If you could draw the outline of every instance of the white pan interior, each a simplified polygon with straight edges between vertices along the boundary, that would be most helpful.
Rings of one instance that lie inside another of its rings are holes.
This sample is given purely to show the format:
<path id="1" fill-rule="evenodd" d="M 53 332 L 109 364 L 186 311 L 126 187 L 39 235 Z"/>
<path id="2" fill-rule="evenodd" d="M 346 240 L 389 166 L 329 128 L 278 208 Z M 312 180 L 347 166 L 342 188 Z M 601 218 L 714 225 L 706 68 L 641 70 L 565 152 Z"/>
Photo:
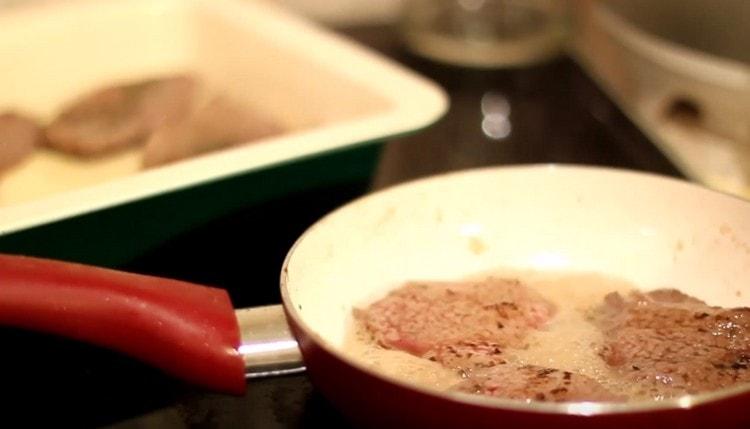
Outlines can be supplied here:
<path id="1" fill-rule="evenodd" d="M 448 174 L 403 185 L 360 199 L 328 215 L 305 233 L 292 250 L 287 260 L 283 296 L 294 317 L 331 348 L 340 349 L 352 320 L 352 310 L 382 296 L 405 281 L 417 279 L 453 280 L 499 269 L 543 270 L 595 273 L 628 281 L 644 290 L 667 287 L 679 289 L 717 306 L 750 306 L 750 203 L 674 179 L 626 171 L 585 167 L 559 166 L 528 166 L 485 169 Z"/>

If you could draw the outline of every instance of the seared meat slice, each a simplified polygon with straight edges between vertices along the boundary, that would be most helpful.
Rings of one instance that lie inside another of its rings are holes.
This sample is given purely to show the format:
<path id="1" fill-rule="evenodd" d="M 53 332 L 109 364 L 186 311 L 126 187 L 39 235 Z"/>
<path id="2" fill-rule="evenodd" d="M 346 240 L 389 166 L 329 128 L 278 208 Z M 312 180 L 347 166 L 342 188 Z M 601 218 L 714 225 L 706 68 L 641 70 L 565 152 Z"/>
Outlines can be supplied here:
<path id="1" fill-rule="evenodd" d="M 722 388 L 740 382 L 750 381 L 750 308 L 726 309 L 708 306 L 703 302 L 674 290 L 658 290 L 647 293 L 632 293 L 626 298 L 616 293 L 606 296 L 604 304 L 593 313 L 592 320 L 604 331 L 606 340 L 600 352 L 602 358 L 626 380 L 639 384 L 641 394 L 659 399 Z"/>
<path id="2" fill-rule="evenodd" d="M 531 365 L 518 366 L 507 364 L 500 364 L 487 369 L 477 370 L 468 375 L 467 379 L 454 386 L 452 390 L 462 392 L 512 399 L 531 401 L 566 402 L 581 401 L 624 401 L 625 397 L 613 394 L 592 378 L 579 374 L 571 372 Z"/>
<path id="3" fill-rule="evenodd" d="M 429 358 L 456 367 L 474 367 L 478 361 L 484 362 L 478 366 L 486 366 L 501 353 L 503 347 L 523 347 L 526 335 L 530 330 L 542 327 L 552 316 L 555 310 L 552 304 L 516 280 L 490 279 L 484 281 L 460 283 L 436 282 L 432 283 L 412 282 L 392 292 L 366 309 L 357 311 L 356 315 L 379 344 L 387 348 L 402 350 L 417 356 Z M 480 360 L 476 354 L 485 354 Z"/>
<path id="4" fill-rule="evenodd" d="M 0 172 L 19 162 L 27 156 L 39 145 L 43 142 L 44 138 L 42 130 L 34 121 L 29 118 L 13 112 L 0 113 Z"/>
<path id="5" fill-rule="evenodd" d="M 444 366 L 458 370 L 464 375 L 471 371 L 481 368 L 486 368 L 506 363 L 503 350 L 506 349 L 502 344 L 485 340 L 460 340 L 462 341 L 447 343 L 440 343 L 425 353 L 423 357 L 433 361 L 441 362 Z"/>
<path id="6" fill-rule="evenodd" d="M 46 136 L 51 147 L 74 155 L 95 156 L 143 142 L 156 128 L 186 115 L 189 110 L 197 84 L 195 80 L 187 76 L 176 76 L 167 78 L 157 79 L 109 87 L 94 91 L 76 100 L 66 107 L 47 128 Z"/>

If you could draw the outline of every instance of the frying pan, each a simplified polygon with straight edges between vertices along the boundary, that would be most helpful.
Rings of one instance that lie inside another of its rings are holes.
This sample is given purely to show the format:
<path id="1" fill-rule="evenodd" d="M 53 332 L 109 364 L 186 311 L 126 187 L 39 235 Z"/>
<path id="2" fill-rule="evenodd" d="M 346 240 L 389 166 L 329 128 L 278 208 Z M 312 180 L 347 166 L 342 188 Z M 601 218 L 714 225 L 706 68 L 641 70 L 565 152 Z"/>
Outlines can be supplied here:
<path id="1" fill-rule="evenodd" d="M 185 355 L 185 341 L 175 341 L 163 332 L 166 328 L 201 325 L 188 333 L 211 348 L 183 358 L 199 362 L 201 354 L 226 356 L 227 365 L 208 365 L 218 369 L 198 383 L 232 392 L 244 388 L 242 369 L 245 365 L 252 376 L 300 371 L 298 347 L 310 377 L 316 387 L 357 424 L 368 427 L 534 427 L 548 425 L 559 428 L 706 427 L 720 423 L 723 427 L 746 427 L 750 422 L 750 385 L 669 400 L 622 403 L 549 403 L 506 400 L 432 390 L 373 370 L 343 347 L 352 319 L 352 310 L 375 300 L 409 279 L 460 279 L 478 273 L 501 269 L 596 273 L 630 282 L 644 290 L 673 287 L 716 306 L 749 306 L 750 300 L 750 203 L 679 180 L 629 171 L 579 166 L 539 165 L 535 166 L 488 168 L 452 173 L 411 182 L 358 199 L 323 218 L 302 235 L 288 253 L 281 272 L 282 305 L 234 311 L 219 291 L 174 281 L 146 278 L 157 284 L 147 293 L 157 295 L 144 314 L 133 309 L 133 318 L 162 313 L 157 304 L 170 305 L 161 290 L 177 289 L 178 311 L 159 319 L 158 329 L 136 333 L 149 339 L 151 347 Z M 69 284 L 82 279 L 113 278 L 119 293 L 145 277 L 62 263 L 33 260 L 25 283 L 34 287 L 64 287 L 52 273 L 66 273 Z M 47 330 L 50 326 L 17 319 L 10 320 L 9 294 L 0 292 L 0 322 Z M 78 338 L 86 339 L 86 318 L 67 307 L 65 312 L 78 322 Z M 190 377 L 171 367 L 169 355 L 165 361 L 149 361 L 178 376 Z M 204 295 L 194 303 L 190 288 L 200 289 Z M 120 344 L 106 344 L 145 359 Z M 0 263 L 0 269 L 10 273 L 9 265 Z M 237 350 L 246 354 L 243 366 Z M 244 333 L 241 345 L 237 324 Z M 287 325 L 297 342 L 286 334 Z M 217 379 L 231 380 L 223 386 Z"/>

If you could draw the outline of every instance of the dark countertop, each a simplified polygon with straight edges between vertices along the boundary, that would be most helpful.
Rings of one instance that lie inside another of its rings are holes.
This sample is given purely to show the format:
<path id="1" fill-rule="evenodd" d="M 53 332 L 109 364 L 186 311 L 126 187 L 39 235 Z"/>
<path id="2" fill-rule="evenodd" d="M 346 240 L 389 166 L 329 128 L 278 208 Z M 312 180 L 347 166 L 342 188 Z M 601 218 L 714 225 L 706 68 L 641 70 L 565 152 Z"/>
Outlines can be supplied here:
<path id="1" fill-rule="evenodd" d="M 353 183 L 293 195 L 239 211 L 183 235 L 121 268 L 228 288 L 237 307 L 279 302 L 277 279 L 283 257 L 297 236 L 324 213 L 364 193 L 424 175 L 479 166 L 553 162 L 613 166 L 678 176 L 678 171 L 600 92 L 573 61 L 564 57 L 542 66 L 517 70 L 475 71 L 440 65 L 410 55 L 402 49 L 394 32 L 386 27 L 344 29 L 345 33 L 441 83 L 451 97 L 451 109 L 436 125 L 413 135 L 389 141 L 385 144 L 375 177 L 371 183 Z M 344 425 L 341 416 L 314 388 L 305 375 L 251 381 L 244 397 L 232 397 L 195 390 L 116 354 L 51 337 L 4 329 L 0 334 L 5 343 L 2 361 L 5 403 L 2 409 L 7 423 L 21 417 L 24 427 L 39 424 L 68 425 L 74 427 L 109 426 L 121 428 L 248 427 L 278 428 Z M 509 104 L 510 135 L 501 139 L 488 138 L 482 130 L 481 100 L 486 97 L 502 109 Z"/>

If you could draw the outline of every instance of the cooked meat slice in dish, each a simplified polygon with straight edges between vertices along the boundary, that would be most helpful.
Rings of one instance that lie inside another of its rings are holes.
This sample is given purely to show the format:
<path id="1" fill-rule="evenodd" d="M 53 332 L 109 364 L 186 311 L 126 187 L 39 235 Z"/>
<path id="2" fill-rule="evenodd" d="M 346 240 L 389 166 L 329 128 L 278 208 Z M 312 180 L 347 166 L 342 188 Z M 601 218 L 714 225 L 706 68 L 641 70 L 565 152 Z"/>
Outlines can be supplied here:
<path id="1" fill-rule="evenodd" d="M 192 102 L 197 83 L 194 79 L 188 76 L 176 76 L 102 88 L 85 95 L 69 104 L 53 121 L 46 129 L 46 136 L 51 147 L 72 154 L 84 156 L 99 155 L 141 143 L 157 128 L 186 115 Z"/>
<path id="2" fill-rule="evenodd" d="M 147 141 L 142 163 L 147 167 L 169 163 L 196 155 L 263 138 L 281 132 L 280 128 L 257 112 L 225 96 L 215 95 L 195 103 L 188 114 L 173 122 L 168 123 L 158 129 Z"/>
<path id="3" fill-rule="evenodd" d="M 34 150 L 37 146 L 42 144 L 44 137 L 42 130 L 32 119 L 17 113 L 11 112 L 0 113 L 0 173 L 6 169 L 20 162 Z"/>

